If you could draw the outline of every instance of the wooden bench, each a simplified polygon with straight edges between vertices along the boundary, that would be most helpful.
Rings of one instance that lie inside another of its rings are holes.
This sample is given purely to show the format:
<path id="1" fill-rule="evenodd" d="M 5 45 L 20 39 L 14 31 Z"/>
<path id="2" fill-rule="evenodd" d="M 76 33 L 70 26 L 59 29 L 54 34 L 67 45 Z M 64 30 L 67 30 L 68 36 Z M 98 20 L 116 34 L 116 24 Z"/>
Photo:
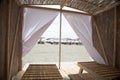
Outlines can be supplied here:
<path id="1" fill-rule="evenodd" d="M 59 72 L 59 71 L 56 65 L 54 64 L 30 64 L 23 76 L 22 79 L 23 80 L 63 80 L 63 79 L 60 73 Z"/>
<path id="2" fill-rule="evenodd" d="M 83 74 L 82 75 L 82 76 L 78 74 L 72 74 L 68 75 L 70 78 L 70 80 L 95 80 L 92 76 L 86 73 L 85 73 Z"/>
<path id="3" fill-rule="evenodd" d="M 85 79 L 82 79 L 80 75 L 78 74 L 70 74 L 68 75 L 70 78 L 70 80 L 83 80 Z"/>
<path id="4" fill-rule="evenodd" d="M 81 78 L 85 78 L 85 76 L 81 75 L 83 74 L 83 70 L 87 71 L 89 75 L 94 76 L 92 77 L 96 80 L 120 80 L 120 71 L 119 69 L 116 69 L 112 67 L 102 64 L 99 64 L 95 62 L 78 62 L 78 66 L 80 66 L 80 75 L 83 77 Z M 86 79 L 84 80 L 88 80 L 90 79 Z M 119 79 L 117 79 L 118 77 Z"/>

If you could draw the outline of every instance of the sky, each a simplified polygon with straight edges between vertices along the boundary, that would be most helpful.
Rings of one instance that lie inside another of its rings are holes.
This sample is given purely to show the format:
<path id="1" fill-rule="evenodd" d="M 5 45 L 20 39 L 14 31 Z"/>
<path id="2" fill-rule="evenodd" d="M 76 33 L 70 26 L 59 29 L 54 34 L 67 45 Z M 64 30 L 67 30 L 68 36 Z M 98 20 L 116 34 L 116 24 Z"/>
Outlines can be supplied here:
<path id="1" fill-rule="evenodd" d="M 58 15 L 51 25 L 49 27 L 43 34 L 42 37 L 51 38 L 59 38 L 60 24 L 60 15 Z M 62 14 L 62 38 L 70 38 L 75 39 L 73 38 L 78 38 L 78 37 L 75 32 L 74 32 L 72 28 L 68 22 Z"/>

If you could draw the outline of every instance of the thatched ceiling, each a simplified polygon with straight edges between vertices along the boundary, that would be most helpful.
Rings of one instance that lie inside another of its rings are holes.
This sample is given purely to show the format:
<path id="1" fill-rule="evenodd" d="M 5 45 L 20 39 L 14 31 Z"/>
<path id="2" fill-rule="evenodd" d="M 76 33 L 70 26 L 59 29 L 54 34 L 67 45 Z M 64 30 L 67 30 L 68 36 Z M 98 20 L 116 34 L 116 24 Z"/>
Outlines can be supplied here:
<path id="1" fill-rule="evenodd" d="M 115 6 L 120 4 L 120 1 L 118 0 L 16 0 L 19 1 L 20 5 L 60 5 L 69 7 L 80 10 L 84 11 L 91 14 L 98 13 L 102 11 L 103 10 L 107 10 L 105 9 L 111 8 Z"/>

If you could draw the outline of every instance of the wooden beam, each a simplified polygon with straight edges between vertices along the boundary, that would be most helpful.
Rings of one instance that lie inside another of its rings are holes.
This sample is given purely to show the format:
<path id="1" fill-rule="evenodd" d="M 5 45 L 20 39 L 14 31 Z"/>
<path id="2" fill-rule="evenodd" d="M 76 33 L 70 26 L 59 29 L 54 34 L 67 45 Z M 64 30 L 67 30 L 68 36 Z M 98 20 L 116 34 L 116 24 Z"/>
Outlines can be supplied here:
<path id="1" fill-rule="evenodd" d="M 11 55 L 10 62 L 10 63 L 9 67 L 10 65 L 9 69 L 10 79 L 11 80 L 11 73 L 13 65 L 12 65 L 14 57 L 16 44 L 18 31 L 19 29 L 20 16 L 20 11 L 19 11 L 17 23 L 16 28 L 14 39 L 13 43 L 14 41 L 13 46 Z"/>
<path id="2" fill-rule="evenodd" d="M 23 16 L 24 18 L 23 13 L 23 7 L 20 7 L 20 23 L 19 28 L 20 26 L 19 30 L 20 34 L 19 32 L 20 36 L 20 38 L 21 42 L 20 40 L 21 46 L 20 44 L 20 49 L 18 57 L 19 59 L 18 60 L 19 66 L 18 67 L 18 71 L 21 71 L 22 69 L 22 35 L 23 23 Z"/>
<path id="3" fill-rule="evenodd" d="M 106 7 L 94 13 L 93 15 L 96 15 L 103 12 L 111 9 L 112 8 L 116 7 L 116 6 L 120 5 L 120 1 L 119 1 L 114 4 Z"/>
<path id="4" fill-rule="evenodd" d="M 116 67 L 116 64 L 117 60 L 116 62 L 117 58 L 116 60 L 117 56 L 116 47 L 117 42 L 116 44 L 117 36 L 117 17 L 116 6 L 114 9 L 114 46 L 113 59 L 113 67 Z"/>
<path id="5" fill-rule="evenodd" d="M 92 21 L 94 22 L 91 22 L 95 24 L 95 28 L 98 36 L 98 38 L 100 42 L 101 47 L 103 52 L 103 54 L 106 64 L 110 64 L 109 63 L 105 50 L 101 36 L 99 31 L 98 26 L 94 17 L 93 15 L 92 17 Z"/>
<path id="6" fill-rule="evenodd" d="M 56 11 L 60 11 L 60 9 L 54 9 L 50 8 L 40 7 L 29 5 L 23 5 L 22 7 L 26 8 L 30 8 L 41 9 L 51 10 Z M 62 10 L 62 12 L 67 12 L 79 14 L 85 15 L 92 16 L 92 14 L 85 13 L 73 11 L 66 10 Z"/>

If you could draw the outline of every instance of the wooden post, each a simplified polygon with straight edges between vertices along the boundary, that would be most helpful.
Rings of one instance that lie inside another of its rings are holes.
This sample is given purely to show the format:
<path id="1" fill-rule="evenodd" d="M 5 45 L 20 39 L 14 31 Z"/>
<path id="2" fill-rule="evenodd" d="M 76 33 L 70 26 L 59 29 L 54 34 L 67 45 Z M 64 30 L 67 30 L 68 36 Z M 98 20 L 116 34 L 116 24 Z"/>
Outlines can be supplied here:
<path id="1" fill-rule="evenodd" d="M 64 0 L 64 1 L 60 6 L 60 26 L 59 39 L 59 70 L 61 66 L 61 39 L 62 35 L 61 37 L 62 29 L 62 9 L 67 1 L 68 0 Z"/>
<path id="2" fill-rule="evenodd" d="M 61 39 L 62 27 L 62 9 L 61 7 L 60 14 L 60 26 L 59 39 L 59 70 L 61 66 Z"/>
<path id="3" fill-rule="evenodd" d="M 114 13 L 114 46 L 113 59 L 113 67 L 116 67 L 116 61 L 117 59 L 116 60 L 117 56 L 116 47 L 116 43 L 117 31 L 117 18 L 116 20 L 117 17 L 116 8 L 115 6 Z"/>
<path id="4" fill-rule="evenodd" d="M 17 36 L 19 28 L 20 15 L 20 11 L 19 11 L 17 23 L 16 28 L 14 39 L 13 43 L 14 41 L 12 51 L 10 61 L 9 74 L 11 75 L 9 76 L 10 80 L 11 80 L 11 76 L 12 66 L 14 65 L 12 65 L 15 52 L 16 43 L 17 39 Z"/>
<path id="5" fill-rule="evenodd" d="M 19 59 L 18 60 L 19 66 L 18 67 L 18 71 L 21 71 L 22 69 L 22 29 L 23 25 L 22 27 L 23 23 L 23 9 L 25 8 L 21 7 L 20 8 L 20 24 L 19 22 L 20 26 L 19 24 L 20 29 L 19 27 L 20 32 L 19 30 L 20 34 L 19 32 L 20 36 L 20 41 L 21 39 L 20 44 L 20 49 L 18 57 Z"/>
<path id="6" fill-rule="evenodd" d="M 101 47 L 103 51 L 103 54 L 106 64 L 110 64 L 109 63 L 107 56 L 105 52 L 105 50 L 101 37 L 98 27 L 98 26 L 95 21 L 94 17 L 92 15 L 92 21 L 94 22 L 96 31 L 97 32 L 98 38 L 100 42 Z"/>
<path id="7" fill-rule="evenodd" d="M 11 17 L 11 0 L 7 0 L 8 4 L 7 10 L 8 14 L 7 16 L 8 22 L 6 28 L 7 26 L 6 35 L 6 46 L 5 50 L 6 48 L 5 53 L 5 78 L 6 80 L 10 80 L 9 75 L 9 43 L 10 45 L 9 40 L 10 29 L 10 25 L 11 21 L 10 23 Z"/>

